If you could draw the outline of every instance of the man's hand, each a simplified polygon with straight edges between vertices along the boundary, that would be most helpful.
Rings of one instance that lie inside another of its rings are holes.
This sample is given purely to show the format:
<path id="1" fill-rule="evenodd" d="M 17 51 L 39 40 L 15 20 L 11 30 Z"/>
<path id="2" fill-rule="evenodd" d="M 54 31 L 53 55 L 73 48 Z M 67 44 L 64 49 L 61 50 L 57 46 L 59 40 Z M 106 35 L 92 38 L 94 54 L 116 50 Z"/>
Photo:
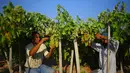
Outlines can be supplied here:
<path id="1" fill-rule="evenodd" d="M 52 54 L 55 49 L 55 45 L 50 45 L 50 50 L 46 57 L 47 58 L 49 58 Z"/>
<path id="2" fill-rule="evenodd" d="M 97 35 L 96 33 L 96 38 L 100 40 L 107 40 L 107 36 L 102 35 L 98 33 Z"/>
<path id="3" fill-rule="evenodd" d="M 41 42 L 47 41 L 49 38 L 50 37 L 45 37 L 41 39 Z"/>
<path id="4" fill-rule="evenodd" d="M 96 39 L 101 39 L 102 35 L 98 33 L 97 35 L 96 33 Z"/>
<path id="5" fill-rule="evenodd" d="M 50 49 L 55 49 L 56 46 L 53 44 L 54 45 L 50 45 Z"/>

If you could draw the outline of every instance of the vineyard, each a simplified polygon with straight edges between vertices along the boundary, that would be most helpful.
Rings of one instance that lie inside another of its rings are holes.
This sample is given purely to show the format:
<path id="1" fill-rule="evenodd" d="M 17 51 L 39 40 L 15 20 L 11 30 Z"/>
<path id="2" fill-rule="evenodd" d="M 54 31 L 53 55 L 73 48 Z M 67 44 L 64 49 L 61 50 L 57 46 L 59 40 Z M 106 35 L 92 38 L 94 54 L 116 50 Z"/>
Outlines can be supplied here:
<path id="1" fill-rule="evenodd" d="M 45 42 L 45 43 L 47 47 L 52 46 L 56 46 L 56 48 L 54 52 L 54 54 L 51 58 L 55 60 L 56 60 L 56 64 L 57 66 L 60 62 L 60 67 L 62 67 L 62 63 L 63 61 L 63 66 L 67 64 L 70 64 L 71 58 L 71 51 L 74 50 L 76 56 L 74 56 L 74 62 L 76 65 L 76 61 L 80 66 L 90 66 L 91 70 L 98 68 L 98 52 L 97 52 L 93 49 L 89 47 L 89 44 L 94 41 L 96 41 L 95 38 L 95 34 L 100 33 L 107 33 L 107 25 L 110 24 L 111 32 L 111 37 L 115 38 L 115 39 L 119 40 L 120 44 L 119 49 L 117 53 L 117 69 L 120 70 L 122 65 L 124 71 L 128 71 L 126 70 L 130 65 L 129 60 L 130 62 L 130 42 L 129 44 L 130 38 L 130 13 L 129 13 L 125 10 L 126 6 L 124 2 L 120 2 L 116 5 L 115 6 L 113 10 L 106 9 L 106 11 L 102 11 L 98 16 L 97 20 L 93 18 L 89 18 L 86 20 L 82 20 L 77 14 L 76 19 L 73 19 L 72 17 L 66 9 L 60 5 L 57 5 L 57 16 L 53 19 L 50 18 L 45 15 L 41 14 L 37 12 L 28 12 L 23 9 L 22 6 L 14 6 L 10 1 L 8 5 L 3 7 L 3 11 L 0 15 L 0 55 L 3 56 L 7 63 L 9 67 L 10 72 L 14 65 L 18 64 L 19 66 L 19 70 L 22 70 L 22 66 L 24 65 L 25 59 L 25 47 L 31 40 L 31 35 L 32 31 L 37 31 L 40 33 L 41 37 L 49 36 L 50 40 Z M 59 60 L 59 57 L 63 59 Z M 58 55 L 61 54 L 62 52 L 62 55 Z M 77 58 L 78 56 L 79 60 Z"/>

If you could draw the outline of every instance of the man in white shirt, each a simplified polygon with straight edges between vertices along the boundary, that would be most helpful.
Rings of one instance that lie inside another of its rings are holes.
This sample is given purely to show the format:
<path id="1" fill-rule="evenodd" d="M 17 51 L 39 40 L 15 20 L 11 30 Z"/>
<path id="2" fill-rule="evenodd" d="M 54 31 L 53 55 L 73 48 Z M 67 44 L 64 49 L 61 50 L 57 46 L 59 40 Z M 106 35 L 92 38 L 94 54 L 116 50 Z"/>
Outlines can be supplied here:
<path id="1" fill-rule="evenodd" d="M 26 69 L 25 68 L 26 72 L 27 73 L 53 73 L 56 71 L 50 67 L 47 66 L 43 64 L 42 65 L 43 55 L 47 58 L 48 58 L 52 55 L 54 48 L 54 46 L 50 46 L 50 51 L 48 52 L 46 47 L 44 43 L 44 42 L 50 38 L 47 37 L 41 39 L 40 36 L 41 35 L 37 32 L 33 32 L 32 35 L 32 42 L 31 43 L 27 45 L 25 49 L 26 49 L 26 61 L 25 65 Z"/>
<path id="2" fill-rule="evenodd" d="M 96 34 L 96 39 L 100 41 L 100 43 L 92 43 L 91 47 L 94 48 L 98 53 L 99 51 L 99 65 L 100 69 L 92 71 L 92 73 L 107 73 L 107 54 L 108 56 L 107 51 L 107 42 L 108 44 L 107 36 L 102 35 L 100 34 Z M 116 73 L 116 53 L 118 49 L 119 45 L 119 41 L 115 40 L 111 38 L 110 41 L 109 47 L 111 48 L 109 48 L 110 50 L 109 58 L 110 56 L 109 65 L 110 63 L 109 67 L 110 65 L 109 69 L 109 72 L 112 73 Z"/>

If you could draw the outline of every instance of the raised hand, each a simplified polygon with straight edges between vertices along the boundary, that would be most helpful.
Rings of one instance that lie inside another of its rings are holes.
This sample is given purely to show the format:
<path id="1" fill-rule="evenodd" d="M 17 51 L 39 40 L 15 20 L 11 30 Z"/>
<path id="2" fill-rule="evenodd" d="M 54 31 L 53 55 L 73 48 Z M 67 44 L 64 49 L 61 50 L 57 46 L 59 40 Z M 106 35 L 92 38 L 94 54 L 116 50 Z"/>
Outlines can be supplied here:
<path id="1" fill-rule="evenodd" d="M 98 33 L 97 35 L 96 33 L 96 39 L 101 39 L 102 35 Z"/>
<path id="2" fill-rule="evenodd" d="M 45 37 L 41 39 L 41 43 L 42 42 L 49 40 L 49 37 Z"/>

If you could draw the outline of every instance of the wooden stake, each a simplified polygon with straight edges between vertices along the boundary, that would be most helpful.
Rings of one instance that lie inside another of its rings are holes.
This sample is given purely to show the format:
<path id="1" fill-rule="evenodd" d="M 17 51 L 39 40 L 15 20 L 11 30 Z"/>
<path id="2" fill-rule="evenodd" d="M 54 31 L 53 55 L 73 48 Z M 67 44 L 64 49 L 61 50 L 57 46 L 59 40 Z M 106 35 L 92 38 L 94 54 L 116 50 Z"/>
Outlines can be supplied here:
<path id="1" fill-rule="evenodd" d="M 73 62 L 74 52 L 72 49 L 71 54 L 71 60 L 70 71 L 69 73 L 72 73 Z"/>
<path id="2" fill-rule="evenodd" d="M 59 72 L 62 73 L 62 52 L 61 43 L 61 39 L 59 39 Z"/>
<path id="3" fill-rule="evenodd" d="M 76 63 L 77 69 L 77 73 L 80 73 L 80 68 L 79 55 L 78 48 L 77 39 L 75 37 L 74 42 L 75 51 Z"/>
<path id="4" fill-rule="evenodd" d="M 110 56 L 109 58 L 110 52 L 110 45 L 109 47 L 110 39 L 110 24 L 108 24 L 108 38 L 107 51 L 107 73 L 111 73 L 109 72 L 110 70 Z"/>

